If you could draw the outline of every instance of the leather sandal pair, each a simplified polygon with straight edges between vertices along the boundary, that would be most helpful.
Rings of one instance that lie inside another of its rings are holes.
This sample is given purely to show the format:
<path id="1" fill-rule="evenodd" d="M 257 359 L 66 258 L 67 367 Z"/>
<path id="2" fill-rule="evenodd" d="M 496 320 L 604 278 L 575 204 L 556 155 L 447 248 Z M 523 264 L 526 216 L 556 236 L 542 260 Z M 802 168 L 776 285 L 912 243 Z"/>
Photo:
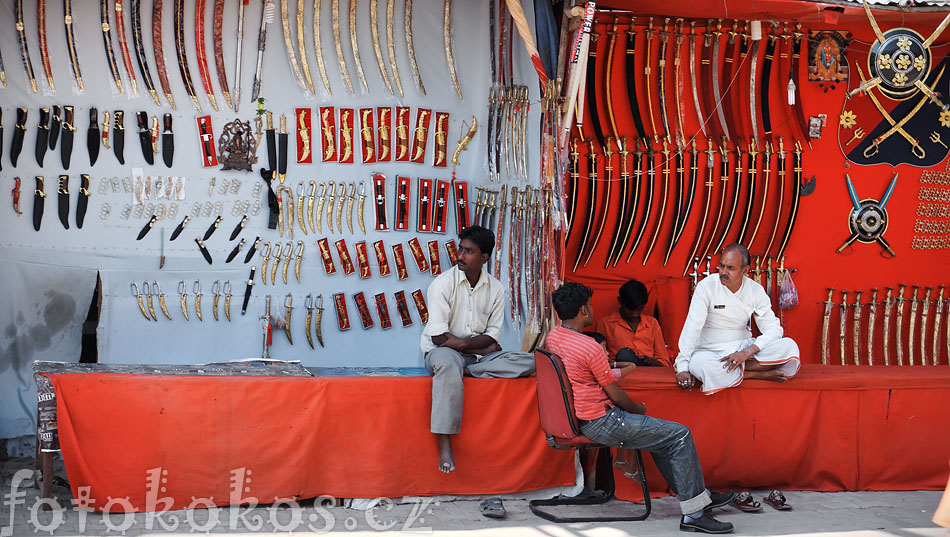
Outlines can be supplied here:
<path id="1" fill-rule="evenodd" d="M 756 501 L 747 490 L 738 494 L 733 501 L 731 505 L 744 512 L 762 512 L 762 506 L 760 502 Z M 793 509 L 788 503 L 783 493 L 778 490 L 772 490 L 763 500 L 776 510 L 785 511 Z"/>
<path id="2" fill-rule="evenodd" d="M 792 510 L 791 506 L 787 504 L 787 500 L 782 492 L 778 490 L 772 490 L 766 498 L 764 498 L 764 501 L 777 510 L 783 511 Z"/>

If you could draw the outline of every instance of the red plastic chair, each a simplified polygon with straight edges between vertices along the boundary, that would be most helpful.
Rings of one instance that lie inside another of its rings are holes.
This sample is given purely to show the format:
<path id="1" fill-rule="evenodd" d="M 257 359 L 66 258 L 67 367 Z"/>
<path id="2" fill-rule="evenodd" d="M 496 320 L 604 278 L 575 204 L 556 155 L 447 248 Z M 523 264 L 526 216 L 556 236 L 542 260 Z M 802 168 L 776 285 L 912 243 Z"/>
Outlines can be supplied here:
<path id="1" fill-rule="evenodd" d="M 540 421 L 543 431 L 553 440 L 555 449 L 599 449 L 599 458 L 605 459 L 607 468 L 612 469 L 610 450 L 608 446 L 596 443 L 582 435 L 574 409 L 573 391 L 563 363 L 560 357 L 549 351 L 539 348 L 535 350 L 536 368 L 536 378 Z M 539 508 L 544 507 L 571 505 L 592 505 L 605 503 L 614 497 L 614 483 L 612 470 L 606 472 L 608 485 L 603 498 L 578 498 L 574 497 L 533 500 L 529 502 L 530 509 L 537 516 L 558 523 L 622 521 L 641 521 L 648 517 L 652 508 L 651 500 L 643 466 L 642 456 L 640 450 L 634 450 L 642 485 L 645 511 L 637 516 L 567 517 L 557 516 Z"/>

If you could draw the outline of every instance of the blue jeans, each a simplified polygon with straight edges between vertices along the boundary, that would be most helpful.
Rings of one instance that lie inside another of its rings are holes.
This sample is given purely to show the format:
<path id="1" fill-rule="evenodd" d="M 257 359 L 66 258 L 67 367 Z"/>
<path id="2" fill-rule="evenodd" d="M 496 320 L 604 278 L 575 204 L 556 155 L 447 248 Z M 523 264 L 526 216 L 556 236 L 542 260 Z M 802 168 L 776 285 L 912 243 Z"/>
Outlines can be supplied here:
<path id="1" fill-rule="evenodd" d="M 687 427 L 678 423 L 627 412 L 615 406 L 603 417 L 581 423 L 581 432 L 592 441 L 612 447 L 645 450 L 650 452 L 659 470 L 678 498 L 682 512 L 688 514 L 700 511 L 712 502 L 705 487 L 701 467 L 691 433 Z"/>

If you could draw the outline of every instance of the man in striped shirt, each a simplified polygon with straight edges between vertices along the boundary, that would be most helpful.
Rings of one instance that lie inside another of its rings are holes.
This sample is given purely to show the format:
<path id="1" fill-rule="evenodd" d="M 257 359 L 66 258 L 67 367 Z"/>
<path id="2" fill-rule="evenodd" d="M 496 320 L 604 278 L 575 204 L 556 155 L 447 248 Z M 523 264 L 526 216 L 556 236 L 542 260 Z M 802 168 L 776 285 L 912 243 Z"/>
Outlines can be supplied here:
<path id="1" fill-rule="evenodd" d="M 613 447 L 645 450 L 651 453 L 658 468 L 678 498 L 683 515 L 680 522 L 680 530 L 710 533 L 727 533 L 733 531 L 733 524 L 718 521 L 709 513 L 711 509 L 727 505 L 735 498 L 735 493 L 711 493 L 706 489 L 696 449 L 689 429 L 680 424 L 646 416 L 645 404 L 634 402 L 617 384 L 611 373 L 606 353 L 603 348 L 582 331 L 593 323 L 592 290 L 585 285 L 571 282 L 565 284 L 552 294 L 553 305 L 562 323 L 550 331 L 546 338 L 545 347 L 562 358 L 573 391 L 575 412 L 580 422 L 581 432 L 592 441 Z"/>

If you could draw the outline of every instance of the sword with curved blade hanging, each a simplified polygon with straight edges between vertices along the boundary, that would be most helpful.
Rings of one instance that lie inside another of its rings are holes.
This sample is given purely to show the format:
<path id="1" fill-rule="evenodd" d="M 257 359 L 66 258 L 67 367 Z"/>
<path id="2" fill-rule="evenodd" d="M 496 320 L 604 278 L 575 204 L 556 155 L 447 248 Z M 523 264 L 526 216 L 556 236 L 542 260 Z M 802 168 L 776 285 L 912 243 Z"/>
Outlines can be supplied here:
<path id="1" fill-rule="evenodd" d="M 769 91 L 773 59 L 775 54 L 777 39 L 773 28 L 773 32 L 769 34 L 763 62 L 762 77 L 760 88 L 759 102 L 760 108 L 761 120 L 766 141 L 769 145 L 772 141 L 772 128 L 771 124 Z"/>
<path id="2" fill-rule="evenodd" d="M 588 175 L 591 187 L 590 192 L 586 222 L 581 244 L 577 252 L 573 270 L 576 272 L 584 253 L 589 238 L 591 234 L 596 206 L 598 186 L 597 159 L 597 155 L 593 140 L 588 140 Z"/>
<path id="3" fill-rule="evenodd" d="M 748 194 L 744 208 L 743 217 L 739 229 L 739 235 L 736 242 L 740 244 L 744 244 L 744 239 L 747 234 L 748 226 L 751 216 L 753 203 L 756 194 L 757 156 L 759 154 L 755 141 L 751 141 L 748 153 L 748 167 L 749 183 Z"/>
<path id="4" fill-rule="evenodd" d="M 304 34 L 304 9 L 303 0 L 298 0 L 296 11 L 296 25 L 298 50 L 300 55 L 300 61 L 304 76 L 311 93 L 315 93 L 314 87 L 307 58 Z"/>
<path id="5" fill-rule="evenodd" d="M 368 87 L 362 66 L 357 37 L 356 11 L 358 0 L 350 0 L 349 13 L 349 30 L 351 46 L 353 53 L 357 72 L 364 90 L 368 92 Z"/>
<path id="6" fill-rule="evenodd" d="M 136 53 L 136 58 L 145 86 L 156 105 L 161 105 L 149 68 L 146 56 L 143 39 L 141 13 L 140 5 L 142 0 L 131 0 L 131 12 L 132 34 L 133 46 Z"/>
<path id="7" fill-rule="evenodd" d="M 198 101 L 192 81 L 186 53 L 184 27 L 184 0 L 175 0 L 174 24 L 175 26 L 175 44 L 180 74 L 186 90 L 198 112 L 201 112 L 201 107 Z"/>
<path id="8" fill-rule="evenodd" d="M 931 302 L 930 299 L 933 288 L 928 286 L 925 290 L 926 291 L 925 296 L 921 302 L 922 311 L 921 314 L 920 339 L 920 345 L 921 365 L 928 365 L 927 351 L 926 346 L 928 319 Z M 933 364 L 936 365 L 937 361 L 937 357 L 935 354 Z"/>
<path id="9" fill-rule="evenodd" d="M 652 70 L 650 62 L 651 58 L 652 44 L 653 36 L 655 32 L 653 28 L 653 17 L 649 17 L 647 29 L 644 31 L 646 43 L 646 56 L 644 62 L 645 88 L 646 86 L 648 112 L 650 120 L 651 132 L 654 141 L 658 141 L 658 136 L 654 117 L 652 99 L 652 87 L 651 78 Z"/>
<path id="10" fill-rule="evenodd" d="M 621 191 L 619 196 L 620 208 L 613 237 L 605 264 L 605 268 L 616 265 L 622 252 L 626 245 L 624 239 L 628 236 L 630 226 L 628 222 L 632 219 L 632 215 L 635 211 L 635 204 L 629 204 L 630 188 L 630 175 L 627 161 L 630 153 L 627 149 L 626 137 L 620 137 L 617 141 L 620 164 Z M 637 197 L 639 192 L 637 189 Z"/>
<path id="11" fill-rule="evenodd" d="M 724 146 L 726 141 L 731 139 L 726 119 L 722 101 L 719 52 L 720 41 L 723 34 L 722 29 L 722 19 L 717 19 L 716 31 L 712 31 L 713 41 L 711 57 L 712 91 L 715 104 L 715 109 L 719 124 L 721 136 Z"/>
<path id="12" fill-rule="evenodd" d="M 451 23 L 451 14 L 452 0 L 444 0 L 443 21 L 443 34 L 448 71 L 452 82 L 460 100 L 463 99 L 457 74 L 452 46 Z"/>
<path id="13" fill-rule="evenodd" d="M 773 154 L 771 143 L 767 141 L 765 149 L 763 152 L 763 190 L 762 200 L 757 220 L 749 239 L 748 246 L 751 249 L 761 224 L 768 198 L 768 194 L 771 171 L 771 157 Z"/>
<path id="14" fill-rule="evenodd" d="M 386 24 L 389 62 L 393 72 L 393 79 L 400 96 L 403 96 L 404 94 L 399 74 L 395 50 L 394 31 L 394 18 L 395 0 L 388 0 L 387 5 L 387 19 Z"/>
<path id="15" fill-rule="evenodd" d="M 65 29 L 66 33 L 67 44 L 72 70 L 80 92 L 84 92 L 84 87 L 79 62 L 78 52 L 76 48 L 75 39 L 73 28 L 73 21 L 71 4 L 71 0 L 63 0 Z M 0 82 L 6 87 L 5 77 L 3 71 L 2 56 L 0 56 Z"/>
<path id="16" fill-rule="evenodd" d="M 600 214 L 599 223 L 591 245 L 584 260 L 584 266 L 586 266 L 597 246 L 604 230 L 609 210 L 611 200 L 612 186 L 614 180 L 613 173 L 612 157 L 615 153 L 611 147 L 614 138 L 607 138 L 606 143 L 603 147 L 605 177 L 604 188 L 604 202 L 601 208 Z M 589 218 L 593 219 L 596 213 L 592 211 Z M 593 200 L 594 205 L 600 200 Z"/>
<path id="17" fill-rule="evenodd" d="M 225 0 L 214 0 L 213 11 L 213 28 L 212 33 L 213 41 L 214 57 L 217 76 L 220 88 L 228 108 L 235 108 L 230 94 L 225 65 L 223 51 L 223 17 Z M 242 50 L 243 40 L 243 13 L 239 13 L 238 31 L 239 37 L 239 50 Z M 239 0 L 239 11 L 243 11 L 243 0 Z M 239 75 L 239 71 L 235 73 Z"/>
<path id="18" fill-rule="evenodd" d="M 787 245 L 795 224 L 801 196 L 807 193 L 805 191 L 809 184 L 814 189 L 814 183 L 802 184 L 802 148 L 800 142 L 796 140 L 793 161 L 793 177 L 792 200 L 788 218 L 780 245 L 778 249 L 777 256 L 781 257 Z"/>
<path id="19" fill-rule="evenodd" d="M 332 25 L 334 32 L 334 41 L 336 52 L 341 74 L 348 89 L 351 93 L 354 92 L 347 68 L 345 59 L 343 54 L 339 15 L 339 0 L 332 0 L 331 9 Z M 409 10 L 409 0 L 407 0 L 407 13 Z M 407 28 L 407 35 L 409 33 Z"/>
<path id="20" fill-rule="evenodd" d="M 571 141 L 568 164 L 569 165 L 568 180 L 568 184 L 569 196 L 566 214 L 567 236 L 565 240 L 565 244 L 569 243 L 573 232 L 576 226 L 573 225 L 577 206 L 578 188 L 580 179 L 579 168 L 579 153 L 577 147 L 577 139 L 572 139 Z"/>
<path id="21" fill-rule="evenodd" d="M 659 152 L 663 155 L 663 178 L 662 197 L 655 229 L 646 252 L 641 265 L 645 266 L 653 250 L 662 227 L 668 198 L 670 170 L 670 153 L 666 139 L 667 138 L 663 138 L 662 143 L 663 150 Z"/>
<path id="22" fill-rule="evenodd" d="M 163 0 L 154 0 L 152 11 L 152 35 L 153 53 L 156 64 L 158 78 L 164 94 L 172 109 L 176 111 L 176 106 L 174 98 L 171 91 L 166 68 L 163 46 L 162 32 L 163 4 Z"/>
<path id="23" fill-rule="evenodd" d="M 266 44 L 267 25 L 275 20 L 276 8 L 275 0 L 264 0 L 264 4 L 258 38 L 258 52 L 255 76 L 252 88 L 251 102 L 257 101 L 260 91 L 262 80 L 263 57 Z M 236 71 L 235 82 L 235 110 L 237 110 L 237 104 L 240 100 L 240 54 L 238 54 L 238 67 Z M 239 19 L 239 34 L 238 38 L 243 42 L 243 28 Z M 241 52 L 241 46 L 237 49 Z M 239 4 L 243 6 L 243 1 Z M 243 7 L 240 8 L 243 12 Z"/>
<path id="24" fill-rule="evenodd" d="M 701 79 L 700 83 L 707 89 L 700 92 L 703 103 L 703 107 L 707 115 L 699 119 L 701 123 L 709 122 L 709 131 L 713 138 L 717 141 L 721 140 L 723 133 L 719 131 L 718 122 L 714 117 L 716 114 L 716 106 L 712 99 L 713 95 L 712 91 L 713 79 L 712 69 L 714 60 L 718 60 L 718 51 L 712 46 L 714 36 L 713 19 L 707 19 L 706 30 L 703 34 L 703 47 L 701 62 Z"/>
<path id="25" fill-rule="evenodd" d="M 389 93 L 394 95 L 394 91 L 386 68 L 384 63 L 381 46 L 377 11 L 378 5 L 378 0 L 370 0 L 370 14 L 373 44 L 374 48 L 374 52 L 381 75 Z"/>
<path id="26" fill-rule="evenodd" d="M 414 49 L 412 29 L 413 14 L 412 5 L 412 0 L 406 0 L 405 5 L 405 17 L 406 39 L 410 64 L 413 76 L 420 91 L 423 95 L 427 95 L 425 89 L 417 64 Z"/>
<path id="27" fill-rule="evenodd" d="M 314 0 L 313 7 L 313 25 L 312 23 L 314 47 L 319 72 L 324 86 L 327 92 L 328 96 L 332 96 L 332 92 L 326 71 L 322 48 L 322 43 L 320 35 L 320 24 L 322 5 L 322 0 Z"/>
<path id="28" fill-rule="evenodd" d="M 867 365 L 873 365 L 874 335 L 876 322 L 877 308 L 878 303 L 877 298 L 879 289 L 875 288 L 871 289 L 872 295 L 868 305 L 868 315 L 867 334 L 866 351 Z"/>
<path id="29" fill-rule="evenodd" d="M 663 134 L 659 137 L 670 143 L 671 139 L 667 109 L 666 94 L 666 58 L 670 34 L 668 27 L 670 19 L 668 17 L 664 19 L 663 29 L 659 32 L 660 40 L 658 63 L 658 74 L 657 79 L 661 121 L 663 126 Z M 664 171 L 668 167 L 664 164 Z"/>
<path id="30" fill-rule="evenodd" d="M 29 46 L 26 39 L 22 0 L 15 0 L 14 11 L 16 23 L 15 26 L 18 36 L 18 41 L 22 63 L 29 79 L 33 93 L 37 93 L 38 91 L 32 64 L 30 57 Z M 103 29 L 105 33 L 108 29 L 108 0 L 101 0 L 104 12 Z M 109 43 L 109 49 L 111 52 L 111 40 Z"/>
<path id="31" fill-rule="evenodd" d="M 639 139 L 643 140 L 647 138 L 641 116 L 637 97 L 636 82 L 638 75 L 636 68 L 636 37 L 637 33 L 634 30 L 634 18 L 631 18 L 628 29 L 625 33 L 626 34 L 625 57 L 625 66 L 626 70 L 625 74 L 626 88 L 630 108 Z"/>
<path id="32" fill-rule="evenodd" d="M 946 286 L 940 284 L 938 296 L 935 302 L 935 315 L 934 336 L 932 342 L 931 354 L 933 358 L 932 365 L 938 365 L 939 361 L 938 347 L 939 333 L 943 311 L 944 293 Z M 947 345 L 950 346 L 950 338 L 944 338 L 948 341 Z M 948 353 L 948 360 L 950 360 L 950 353 Z"/>
<path id="33" fill-rule="evenodd" d="M 682 18 L 677 18 L 675 22 L 677 28 L 674 43 L 675 48 L 674 57 L 674 98 L 676 114 L 676 122 L 678 129 L 676 139 L 677 148 L 682 151 L 684 144 L 685 132 L 683 122 L 682 100 L 680 96 L 681 80 L 681 61 L 682 57 L 681 53 L 683 41 L 687 35 L 684 32 L 684 22 Z"/>
<path id="34" fill-rule="evenodd" d="M 596 74 L 597 52 L 596 42 L 599 34 L 592 33 L 591 38 L 587 65 L 586 80 L 586 99 L 589 111 L 588 113 L 594 132 L 596 140 L 602 148 L 606 145 L 603 130 L 598 112 L 596 94 Z M 511 99 L 505 99 L 510 103 Z"/>
<path id="35" fill-rule="evenodd" d="M 50 63 L 46 35 L 46 5 L 45 0 L 37 0 L 37 26 L 39 41 L 39 48 L 42 66 L 51 92 L 55 92 L 55 86 L 53 78 L 52 69 Z"/>
<path id="36" fill-rule="evenodd" d="M 733 98 L 736 93 L 737 72 L 742 67 L 738 61 L 740 46 L 742 42 L 738 20 L 733 20 L 732 28 L 727 32 L 722 33 L 728 36 L 727 44 L 723 58 L 724 80 L 720 93 L 722 100 L 722 106 L 727 127 L 729 140 L 735 142 L 735 146 L 738 150 L 742 145 L 742 137 L 737 126 L 737 119 L 741 122 L 741 118 L 737 118 L 733 103 Z M 742 160 L 737 158 L 737 166 Z"/>
<path id="37" fill-rule="evenodd" d="M 756 77 L 758 58 L 758 52 L 760 40 L 753 39 L 752 47 L 749 53 L 750 65 L 749 94 L 749 108 L 751 124 L 755 148 L 760 146 L 760 140 L 757 121 L 757 111 L 758 107 L 756 103 Z"/>
<path id="38" fill-rule="evenodd" d="M 675 190 L 676 194 L 675 201 L 673 208 L 673 224 L 670 229 L 669 239 L 664 259 L 663 265 L 666 266 L 672 251 L 675 246 L 678 239 L 677 232 L 682 217 L 685 180 L 684 146 L 681 134 L 677 134 L 677 145 L 675 153 L 676 181 L 676 185 Z"/>
<path id="39" fill-rule="evenodd" d="M 764 253 L 767 254 L 769 253 L 776 237 L 781 217 L 784 199 L 786 167 L 786 153 L 784 150 L 784 142 L 782 137 L 778 137 L 779 149 L 777 153 L 778 198 L 778 207 L 769 241 Z"/>
<path id="40" fill-rule="evenodd" d="M 794 112 L 795 122 L 798 127 L 800 137 L 804 139 L 810 148 L 812 147 L 806 121 L 804 115 L 800 92 L 799 64 L 801 44 L 801 41 L 804 34 L 801 31 L 801 23 L 797 23 L 795 32 L 793 32 L 792 51 L 790 66 L 789 83 L 794 85 Z"/>
<path id="41" fill-rule="evenodd" d="M 648 140 L 645 144 L 647 148 L 646 154 L 647 158 L 647 180 L 645 197 L 644 202 L 644 213 L 643 218 L 639 225 L 629 252 L 625 261 L 628 263 L 637 249 L 646 229 L 652 210 L 655 179 L 655 151 Z"/>
<path id="42" fill-rule="evenodd" d="M 742 188 L 742 180 L 744 173 L 742 165 L 742 149 L 740 144 L 740 140 L 736 140 L 736 153 L 734 171 L 735 169 L 735 184 L 733 188 L 733 193 L 729 211 L 722 234 L 717 242 L 712 252 L 720 252 L 732 226 L 738 206 L 740 193 Z"/>
<path id="43" fill-rule="evenodd" d="M 114 4 L 115 10 L 115 19 L 117 38 L 124 67 L 129 78 L 130 84 L 133 94 L 138 94 L 136 79 L 133 66 L 128 48 L 124 22 L 124 9 L 122 0 L 115 0 Z"/>
<path id="44" fill-rule="evenodd" d="M 729 167 L 729 158 L 730 152 L 723 138 L 723 144 L 718 148 L 721 155 L 720 164 L 720 194 L 717 215 L 713 222 L 713 227 L 709 236 L 709 240 L 700 252 L 701 256 L 711 255 L 714 251 L 710 250 L 716 242 L 716 238 L 718 234 L 721 219 L 723 214 L 730 175 Z"/>
<path id="45" fill-rule="evenodd" d="M 705 197 L 704 208 L 700 223 L 700 227 L 698 232 L 694 239 L 694 244 L 691 252 L 687 258 L 687 263 L 681 276 L 685 277 L 690 267 L 689 262 L 695 258 L 700 245 L 701 244 L 710 207 L 714 182 L 715 155 L 716 153 L 711 136 L 707 138 L 707 150 L 705 150 L 707 157 L 706 167 L 707 175 L 705 183 Z"/>
<path id="46" fill-rule="evenodd" d="M 203 87 L 211 105 L 214 110 L 218 110 L 210 75 L 206 52 L 205 33 L 205 0 L 195 0 L 195 40 L 199 74 Z"/>
<path id="47" fill-rule="evenodd" d="M 904 365 L 903 341 L 902 337 L 903 331 L 902 329 L 905 305 L 906 299 L 904 297 L 905 284 L 900 284 L 897 297 L 895 300 L 896 306 L 896 330 L 895 337 L 896 349 L 897 365 L 902 366 Z M 886 360 L 884 365 L 889 365 Z"/>
<path id="48" fill-rule="evenodd" d="M 691 21 L 689 34 L 689 56 L 690 68 L 689 70 L 694 107 L 703 137 L 707 136 L 705 125 L 705 116 L 701 108 L 700 99 L 698 92 L 696 76 L 696 46 L 695 21 Z"/>
<path id="49" fill-rule="evenodd" d="M 283 34 L 288 59 L 291 65 L 294 75 L 303 90 L 308 90 L 307 85 L 303 78 L 300 69 L 292 43 L 291 36 L 291 31 L 289 23 L 288 7 L 287 6 L 288 0 L 281 0 L 280 5 Z M 334 19 L 334 26 L 336 26 L 337 21 Z"/>

